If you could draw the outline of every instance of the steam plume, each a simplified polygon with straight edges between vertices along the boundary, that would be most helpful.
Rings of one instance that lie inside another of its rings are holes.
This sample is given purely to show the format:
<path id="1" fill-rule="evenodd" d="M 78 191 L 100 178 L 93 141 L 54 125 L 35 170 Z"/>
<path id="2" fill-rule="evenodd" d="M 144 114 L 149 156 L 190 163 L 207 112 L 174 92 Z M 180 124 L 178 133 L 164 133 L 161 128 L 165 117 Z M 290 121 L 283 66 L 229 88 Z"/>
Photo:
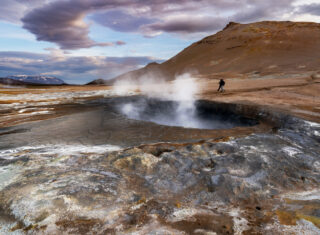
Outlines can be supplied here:
<path id="1" fill-rule="evenodd" d="M 155 76 L 148 74 L 142 77 L 137 81 L 132 81 L 128 80 L 119 82 L 114 86 L 115 92 L 119 95 L 125 95 L 132 94 L 132 92 L 137 91 L 151 99 L 156 99 L 166 101 L 174 101 L 174 107 L 168 107 L 164 109 L 166 113 L 154 111 L 158 114 L 150 115 L 152 114 L 146 112 L 149 104 L 144 100 L 135 101 L 126 103 L 119 106 L 119 111 L 130 119 L 146 120 L 165 125 L 174 126 L 180 126 L 192 128 L 204 128 L 202 122 L 200 122 L 196 116 L 196 110 L 195 103 L 198 90 L 196 79 L 188 73 L 176 76 L 174 82 L 166 82 L 159 73 L 156 79 Z"/>

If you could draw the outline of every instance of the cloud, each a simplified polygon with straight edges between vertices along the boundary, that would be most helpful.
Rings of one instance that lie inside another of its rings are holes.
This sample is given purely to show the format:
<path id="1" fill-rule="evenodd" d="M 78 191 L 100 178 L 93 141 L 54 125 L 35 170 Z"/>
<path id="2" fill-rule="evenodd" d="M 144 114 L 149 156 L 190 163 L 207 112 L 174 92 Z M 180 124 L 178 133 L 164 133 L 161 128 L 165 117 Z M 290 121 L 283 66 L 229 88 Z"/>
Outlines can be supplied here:
<path id="1" fill-rule="evenodd" d="M 252 0 L 156 0 L 158 1 L 147 0 L 143 1 L 139 0 L 48 0 L 44 1 L 36 0 L 29 1 L 17 0 L 5 0 L 2 4 L 7 11 L 17 11 L 18 15 L 24 14 L 22 18 L 23 27 L 35 35 L 38 40 L 56 43 L 62 49 L 73 49 L 88 48 L 96 46 L 112 46 L 123 45 L 122 43 L 112 42 L 98 42 L 89 37 L 90 25 L 94 22 L 118 32 L 123 32 L 138 33 L 148 37 L 153 37 L 165 33 L 197 35 L 205 36 L 214 33 L 218 30 L 223 28 L 229 21 L 234 21 L 242 23 L 264 20 L 286 20 L 295 19 L 296 15 L 302 12 L 308 12 L 311 14 L 319 14 L 319 4 L 313 4 L 304 6 L 300 8 L 300 12 L 295 11 L 294 4 L 295 0 L 272 0 L 268 1 Z M 32 10 L 26 10 L 26 2 L 32 2 L 31 7 Z M 14 13 L 7 14 L 4 12 L 4 17 L 8 17 Z"/>
<path id="2" fill-rule="evenodd" d="M 1 0 L 0 15 L 0 20 L 8 21 L 12 23 L 19 24 L 20 24 L 20 20 L 23 15 L 30 10 L 36 7 L 38 7 L 42 4 L 46 2 L 46 0 L 40 1 L 42 0 Z"/>
<path id="3" fill-rule="evenodd" d="M 88 1 L 82 0 L 74 1 L 68 0 L 70 1 L 60 1 L 52 2 L 40 8 L 34 9 L 22 18 L 23 27 L 35 35 L 38 41 L 46 41 L 55 43 L 59 45 L 61 49 L 73 49 L 88 48 L 96 46 L 112 46 L 116 44 L 109 42 L 97 42 L 89 38 L 89 25 L 84 22 L 84 17 L 90 12 L 105 7 L 111 7 L 114 5 L 113 1 L 104 1 L 100 0 Z"/>
<path id="4" fill-rule="evenodd" d="M 95 14 L 91 17 L 94 21 L 104 26 L 120 32 L 135 32 L 140 26 L 154 22 L 155 21 L 145 17 L 142 17 L 131 15 L 119 10 L 113 10 L 105 12 L 96 14 Z"/>
<path id="5" fill-rule="evenodd" d="M 307 4 L 299 6 L 299 7 L 297 11 L 300 13 L 305 14 L 309 14 L 313 15 L 320 16 L 320 3 L 313 3 L 311 4 Z"/>
<path id="6" fill-rule="evenodd" d="M 50 52 L 50 56 L 53 60 L 58 61 L 65 61 L 66 59 L 66 55 L 68 54 L 67 52 L 60 49 L 54 48 L 46 48 L 44 49 Z"/>
<path id="7" fill-rule="evenodd" d="M 180 17 L 173 17 L 165 21 L 147 25 L 142 28 L 142 29 L 146 35 L 156 35 L 162 32 L 177 33 L 195 33 L 202 32 L 215 31 L 222 28 L 225 24 L 221 23 L 221 18 L 216 17 L 202 16 L 188 16 L 187 15 Z"/>
<path id="8" fill-rule="evenodd" d="M 291 0 L 270 0 L 268 1 L 262 1 L 258 4 L 254 1 L 250 2 L 240 11 L 233 15 L 233 20 L 239 22 L 245 23 L 258 21 L 263 20 L 283 20 L 283 16 L 287 13 L 293 12 L 295 7 L 291 4 L 295 1 Z"/>
<path id="9" fill-rule="evenodd" d="M 85 83 L 100 77 L 106 79 L 110 79 L 121 74 L 141 67 L 153 61 L 162 62 L 162 60 L 156 59 L 149 57 L 115 57 L 93 56 L 89 57 L 81 56 L 70 56 L 61 50 L 53 48 L 46 48 L 51 53 L 47 54 L 20 52 L 0 52 L 0 77 L 5 77 L 5 76 L 21 74 L 34 75 L 43 74 L 55 76 L 59 75 L 59 77 L 67 82 L 80 83 Z"/>
<path id="10" fill-rule="evenodd" d="M 109 9 L 113 9 L 118 7 L 131 6 L 135 4 L 141 5 L 140 1 L 134 0 L 133 1 L 125 0 L 120 1 L 112 0 L 107 1 L 103 0 L 94 0 L 90 1 L 86 0 L 67 0 L 65 1 L 54 1 L 31 11 L 22 18 L 23 27 L 35 35 L 38 41 L 46 41 L 55 43 L 59 45 L 61 49 L 73 49 L 88 48 L 96 46 L 111 46 L 124 45 L 124 42 L 120 41 L 115 42 L 97 42 L 88 37 L 90 25 L 83 20 L 89 14 L 99 11 Z M 138 21 L 142 21 L 144 19 L 132 20 L 136 18 L 124 13 L 121 16 L 121 11 L 116 11 L 114 12 L 107 12 L 103 14 L 97 14 L 92 17 L 101 24 L 107 27 L 113 27 L 117 30 L 123 30 L 125 31 L 139 23 Z M 117 19 L 118 25 L 114 19 L 111 23 L 107 23 L 111 20 L 103 21 L 102 18 L 106 17 L 115 18 L 117 14 L 120 14 Z"/>
<path id="11" fill-rule="evenodd" d="M 8 51 L 1 51 L 0 53 L 0 57 L 1 59 L 6 58 L 20 58 L 37 59 L 43 59 L 47 56 L 44 54 L 34 53 L 26 52 Z"/>
<path id="12" fill-rule="evenodd" d="M 20 18 L 22 17 L 25 10 L 25 6 L 24 5 L 19 3 L 19 2 L 8 0 L 5 0 L 1 1 L 0 15 L 0 19 L 14 23 L 19 23 Z"/>

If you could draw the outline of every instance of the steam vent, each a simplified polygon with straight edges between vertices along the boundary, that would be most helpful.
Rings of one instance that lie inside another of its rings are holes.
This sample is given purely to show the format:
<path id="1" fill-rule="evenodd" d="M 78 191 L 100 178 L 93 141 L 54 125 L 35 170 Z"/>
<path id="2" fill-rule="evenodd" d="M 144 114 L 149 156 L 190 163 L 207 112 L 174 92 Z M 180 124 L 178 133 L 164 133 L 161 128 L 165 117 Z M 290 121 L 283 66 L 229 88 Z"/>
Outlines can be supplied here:
<path id="1" fill-rule="evenodd" d="M 152 18 L 175 10 L 181 4 L 164 6 L 160 2 L 152 7 L 152 14 L 144 15 L 149 8 L 138 1 L 133 1 L 140 17 L 131 15 L 133 10 L 121 12 L 132 3 L 114 3 L 115 10 L 103 1 L 64 1 L 56 0 L 29 11 L 22 19 L 24 29 L 37 35 L 37 39 L 57 43 L 60 48 L 46 48 L 52 54 L 29 53 L 5 52 L 0 59 L 0 69 L 15 61 L 15 66 L 9 70 L 27 68 L 30 72 L 38 62 L 40 71 L 50 61 L 49 68 L 73 81 L 96 73 L 99 78 L 84 85 L 75 85 L 52 76 L 46 76 L 44 71 L 38 76 L 12 74 L 0 79 L 0 234 L 78 234 L 151 234 L 155 235 L 220 234 L 302 234 L 315 235 L 320 233 L 320 23 L 266 21 L 248 24 L 231 22 L 219 32 L 195 42 L 170 59 L 152 62 L 150 57 L 104 57 L 104 51 L 131 51 L 131 42 L 96 42 L 85 33 L 92 28 L 92 35 L 101 34 L 94 31 L 95 27 L 109 27 L 125 36 L 130 30 L 132 39 L 142 30 L 150 38 L 140 40 L 152 52 L 148 45 L 158 36 L 168 40 L 166 34 L 198 35 L 202 32 L 196 25 L 203 18 L 189 19 L 194 23 L 188 28 L 177 13 L 178 23 L 158 22 Z M 93 54 L 99 45 L 99 56 L 80 56 L 72 53 L 80 47 Z M 186 1 L 186 14 L 196 6 Z M 52 21 L 61 22 L 59 30 L 54 30 Z M 34 19 L 42 20 L 40 25 L 34 26 Z M 93 26 L 86 23 L 88 13 Z M 56 9 L 54 18 L 50 13 L 52 8 Z M 197 1 L 198 6 L 207 1 Z M 137 55 L 141 54 L 137 43 Z M 71 75 L 75 69 L 76 79 Z M 139 27 L 138 32 L 130 27 Z M 28 63 L 24 67 L 18 63 Z M 50 34 L 45 33 L 49 27 Z"/>

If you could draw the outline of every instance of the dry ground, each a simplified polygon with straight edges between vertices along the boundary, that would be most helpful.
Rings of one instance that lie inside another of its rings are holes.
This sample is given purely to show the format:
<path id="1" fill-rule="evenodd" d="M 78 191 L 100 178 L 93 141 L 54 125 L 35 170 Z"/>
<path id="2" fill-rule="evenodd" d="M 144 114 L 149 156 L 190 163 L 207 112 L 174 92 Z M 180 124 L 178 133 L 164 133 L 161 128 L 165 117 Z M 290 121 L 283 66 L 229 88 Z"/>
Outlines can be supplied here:
<path id="1" fill-rule="evenodd" d="M 218 101 L 232 103 L 250 103 L 268 107 L 283 111 L 313 121 L 320 122 L 320 78 L 313 79 L 307 75 L 303 77 L 287 78 L 282 78 L 254 79 L 250 78 L 226 79 L 225 93 L 218 93 L 216 90 L 218 87 L 219 80 L 211 80 L 201 79 L 200 82 L 202 90 L 201 98 Z"/>
<path id="2" fill-rule="evenodd" d="M 104 86 L 34 86 L 22 87 L 14 86 L 16 87 L 0 86 L 0 128 L 16 125 L 26 122 L 48 119 L 72 113 L 84 111 L 91 107 L 80 105 L 83 101 L 93 99 L 101 98 L 107 95 L 110 90 L 110 87 Z"/>

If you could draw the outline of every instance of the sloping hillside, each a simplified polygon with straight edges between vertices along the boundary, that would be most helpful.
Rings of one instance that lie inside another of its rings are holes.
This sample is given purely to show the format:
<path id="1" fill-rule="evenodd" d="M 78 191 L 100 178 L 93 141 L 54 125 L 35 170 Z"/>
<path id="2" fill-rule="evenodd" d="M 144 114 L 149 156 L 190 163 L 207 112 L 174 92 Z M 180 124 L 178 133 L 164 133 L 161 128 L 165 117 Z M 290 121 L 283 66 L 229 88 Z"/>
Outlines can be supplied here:
<path id="1" fill-rule="evenodd" d="M 240 76 L 261 76 L 271 74 L 297 74 L 309 71 L 317 71 L 320 67 L 320 24 L 316 23 L 298 22 L 283 22 L 265 21 L 248 24 L 230 23 L 221 31 L 196 42 L 162 64 L 152 63 L 141 69 L 129 72 L 119 76 L 108 82 L 110 83 L 116 80 L 129 79 L 136 79 L 145 74 L 153 73 L 160 74 L 168 80 L 173 79 L 175 74 L 179 74 L 185 72 L 192 72 L 201 77 L 210 78 L 215 78 L 221 76 L 229 77 Z"/>

